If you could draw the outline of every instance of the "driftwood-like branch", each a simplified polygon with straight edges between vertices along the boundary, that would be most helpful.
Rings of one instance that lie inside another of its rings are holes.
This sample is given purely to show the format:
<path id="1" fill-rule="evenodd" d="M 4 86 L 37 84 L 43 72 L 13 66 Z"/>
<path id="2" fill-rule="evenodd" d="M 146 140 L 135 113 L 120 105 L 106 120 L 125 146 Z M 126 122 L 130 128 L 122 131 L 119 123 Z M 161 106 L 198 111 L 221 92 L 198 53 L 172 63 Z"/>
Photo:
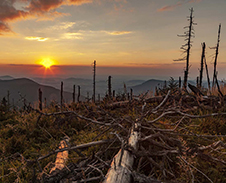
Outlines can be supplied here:
<path id="1" fill-rule="evenodd" d="M 61 151 L 63 152 L 58 152 L 57 155 L 55 163 L 55 166 L 50 170 L 50 174 L 58 169 L 58 170 L 62 170 L 65 166 L 66 163 L 68 159 L 68 151 Z M 59 149 L 62 149 L 68 147 L 69 138 L 67 138 L 65 139 L 60 142 Z"/>
<path id="2" fill-rule="evenodd" d="M 92 146 L 105 144 L 113 141 L 113 139 L 106 139 L 108 140 L 104 140 L 96 141 L 88 143 L 75 146 L 63 148 L 62 149 L 58 149 L 49 153 L 49 154 L 42 156 L 37 159 L 37 161 L 40 161 L 46 158 L 47 158 L 52 155 L 60 152 L 67 151 L 75 150 L 80 149 L 87 148 Z"/>
<path id="3" fill-rule="evenodd" d="M 104 183 L 130 183 L 131 181 L 131 177 L 132 173 L 131 172 L 134 161 L 134 158 L 132 154 L 127 150 L 125 150 L 121 149 L 115 156 L 111 164 L 111 167 L 108 172 L 105 179 Z M 139 134 L 136 128 L 138 127 L 137 123 L 135 123 L 135 128 L 132 129 L 128 143 L 128 145 L 134 149 L 135 150 L 137 150 L 138 146 L 138 142 Z"/>

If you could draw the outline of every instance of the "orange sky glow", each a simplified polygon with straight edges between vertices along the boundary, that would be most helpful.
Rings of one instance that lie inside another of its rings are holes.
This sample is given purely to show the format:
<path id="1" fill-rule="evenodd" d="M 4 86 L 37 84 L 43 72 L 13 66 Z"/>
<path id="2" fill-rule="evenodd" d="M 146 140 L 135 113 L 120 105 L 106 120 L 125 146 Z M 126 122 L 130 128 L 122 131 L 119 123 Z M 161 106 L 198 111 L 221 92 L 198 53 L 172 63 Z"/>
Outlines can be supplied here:
<path id="1" fill-rule="evenodd" d="M 184 33 L 183 27 L 188 25 L 186 18 L 189 14 L 189 8 L 194 7 L 194 19 L 198 24 L 195 28 L 195 37 L 192 44 L 190 64 L 190 79 L 194 79 L 198 75 L 201 51 L 201 43 L 205 41 L 207 45 L 206 56 L 208 65 L 211 73 L 213 68 L 213 57 L 215 50 L 208 48 L 216 46 L 218 27 L 220 22 L 222 25 L 222 30 L 218 62 L 219 77 L 226 78 L 226 59 L 226 38 L 225 29 L 226 25 L 225 12 L 226 0 L 211 1 L 213 0 L 174 0 L 170 1 L 160 0 L 156 1 L 152 0 L 60 0 L 18 0 L 10 1 L 2 0 L 0 3 L 0 10 L 4 10 L 0 15 L 0 55 L 1 75 L 5 74 L 15 76 L 43 76 L 47 77 L 70 76 L 92 74 L 92 63 L 96 59 L 100 74 L 125 75 L 125 74 L 158 77 L 183 76 L 183 71 L 185 66 L 185 62 L 178 63 L 173 61 L 184 56 L 180 50 L 181 45 L 186 43 L 176 35 Z M 51 69 L 44 69 L 40 64 L 46 62 L 45 60 L 54 62 L 50 64 L 46 63 L 46 67 Z"/>

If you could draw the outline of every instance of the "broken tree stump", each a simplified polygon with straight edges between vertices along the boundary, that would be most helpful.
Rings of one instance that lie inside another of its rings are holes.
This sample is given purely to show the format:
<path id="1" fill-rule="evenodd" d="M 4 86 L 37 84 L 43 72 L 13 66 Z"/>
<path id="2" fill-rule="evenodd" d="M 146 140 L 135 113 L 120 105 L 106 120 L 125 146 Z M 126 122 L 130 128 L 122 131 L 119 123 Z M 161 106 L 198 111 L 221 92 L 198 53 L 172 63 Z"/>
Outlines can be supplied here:
<path id="1" fill-rule="evenodd" d="M 56 158 L 55 162 L 55 166 L 50 170 L 50 174 L 54 172 L 54 171 L 61 170 L 64 168 L 68 158 L 68 151 L 61 151 L 63 152 L 58 152 Z M 69 137 L 66 137 L 65 139 L 60 142 L 59 149 L 62 149 L 68 147 Z"/>
<path id="2" fill-rule="evenodd" d="M 114 157 L 111 164 L 111 168 L 109 169 L 107 175 L 104 177 L 106 178 L 104 182 L 105 183 L 130 183 L 131 181 L 132 168 L 134 161 L 134 157 L 132 153 L 127 150 L 121 149 L 119 151 Z M 132 129 L 129 140 L 128 141 L 128 145 L 135 150 L 139 149 L 138 148 L 138 142 L 139 134 L 137 130 L 138 125 L 139 124 L 135 123 L 135 128 Z"/>

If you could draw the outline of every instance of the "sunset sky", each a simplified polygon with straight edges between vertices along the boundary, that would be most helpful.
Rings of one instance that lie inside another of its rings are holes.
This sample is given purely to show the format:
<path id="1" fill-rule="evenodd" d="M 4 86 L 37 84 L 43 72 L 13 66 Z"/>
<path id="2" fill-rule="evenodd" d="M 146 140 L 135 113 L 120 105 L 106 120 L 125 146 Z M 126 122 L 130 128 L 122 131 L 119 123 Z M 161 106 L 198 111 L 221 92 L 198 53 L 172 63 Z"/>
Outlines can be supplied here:
<path id="1" fill-rule="evenodd" d="M 198 69 L 201 55 L 201 43 L 205 41 L 208 47 L 206 54 L 211 74 L 212 72 L 214 50 L 209 49 L 209 47 L 216 47 L 218 27 L 221 22 L 222 30 L 218 64 L 219 78 L 226 78 L 226 7 L 226 0 L 220 0 L 113 0 L 0 0 L 0 7 L 0 75 L 27 76 L 36 76 L 44 74 L 45 70 L 36 65 L 42 60 L 48 58 L 54 60 L 58 66 L 52 67 L 52 72 L 56 75 L 63 76 L 73 76 L 83 71 L 81 69 L 87 67 L 84 71 L 88 73 L 87 68 L 91 67 L 93 60 L 97 60 L 98 67 L 100 68 L 100 74 L 141 75 L 157 77 L 164 76 L 183 76 L 183 70 L 185 66 L 185 62 L 174 62 L 173 59 L 181 58 L 180 46 L 185 43 L 183 39 L 176 36 L 184 33 L 183 27 L 188 25 L 187 17 L 190 13 L 189 8 L 194 7 L 194 20 L 198 24 L 195 28 L 195 36 L 191 54 L 191 72 L 190 79 L 195 78 L 198 74 Z"/>

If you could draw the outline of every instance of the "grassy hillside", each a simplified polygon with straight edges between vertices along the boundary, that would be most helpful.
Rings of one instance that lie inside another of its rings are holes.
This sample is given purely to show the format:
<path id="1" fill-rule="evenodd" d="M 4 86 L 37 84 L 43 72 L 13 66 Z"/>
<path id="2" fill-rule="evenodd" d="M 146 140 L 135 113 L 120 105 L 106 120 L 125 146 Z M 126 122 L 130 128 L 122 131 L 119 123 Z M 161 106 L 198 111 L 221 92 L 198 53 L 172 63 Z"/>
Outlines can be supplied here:
<path id="1" fill-rule="evenodd" d="M 0 168 L 1 174 L 0 178 L 1 182 L 51 182 L 51 180 L 58 181 L 69 182 L 85 180 L 88 182 L 98 182 L 103 181 L 114 155 L 122 148 L 132 153 L 135 159 L 133 169 L 133 175 L 134 182 L 141 182 L 145 180 L 152 180 L 166 182 L 226 182 L 225 175 L 226 162 L 225 153 L 226 123 L 225 106 L 218 103 L 219 97 L 214 97 L 210 100 L 199 99 L 192 95 L 168 95 L 164 103 L 161 103 L 165 96 L 131 101 L 125 105 L 118 106 L 109 105 L 110 101 L 106 98 L 101 104 L 83 103 L 73 104 L 59 112 L 54 106 L 50 106 L 42 111 L 33 110 L 9 111 L 4 103 L 1 104 L 0 117 L 0 133 L 1 139 L 0 144 L 1 164 Z M 56 154 L 59 144 L 65 137 L 69 138 L 69 158 L 66 163 L 67 167 L 58 172 L 57 175 L 50 174 L 50 170 L 54 165 Z M 128 146 L 127 142 L 130 132 L 133 127 L 135 122 L 139 123 L 138 130 L 140 134 L 139 147 L 136 152 Z M 101 142 L 101 145 L 87 145 L 77 149 L 74 147 L 91 142 Z M 212 107 L 207 103 L 212 100 Z M 100 140 L 107 140 L 103 142 Z"/>

